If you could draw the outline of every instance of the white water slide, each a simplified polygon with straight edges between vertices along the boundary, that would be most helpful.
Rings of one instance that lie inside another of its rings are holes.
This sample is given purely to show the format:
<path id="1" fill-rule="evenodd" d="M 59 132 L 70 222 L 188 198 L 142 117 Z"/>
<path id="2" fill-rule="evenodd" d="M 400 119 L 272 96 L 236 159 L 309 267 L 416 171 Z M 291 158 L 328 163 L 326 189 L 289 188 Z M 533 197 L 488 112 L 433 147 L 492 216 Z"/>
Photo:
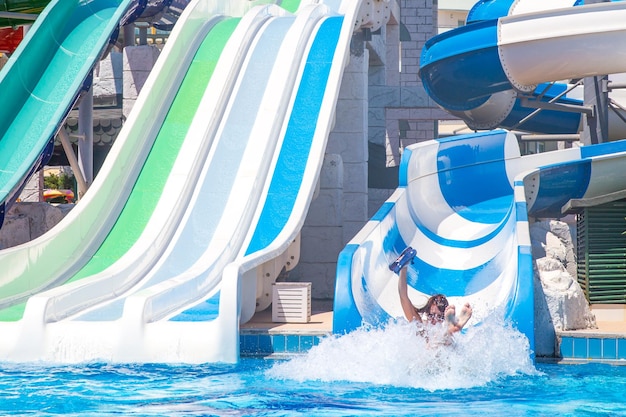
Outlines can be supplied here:
<path id="1" fill-rule="evenodd" d="M 626 189 L 626 140 L 521 157 L 516 137 L 504 129 L 419 143 L 405 148 L 400 167 L 399 187 L 370 221 L 343 250 L 338 261 L 333 328 L 335 333 L 349 332 L 365 323 L 377 325 L 402 315 L 397 286 L 397 276 L 387 267 L 408 244 L 418 250 L 415 260 L 408 268 L 409 295 L 416 305 L 423 305 L 430 295 L 443 292 L 457 306 L 469 301 L 475 310 L 469 326 L 475 326 L 495 314 L 513 324 L 528 338 L 531 352 L 534 348 L 533 269 L 528 217 L 553 218 L 562 216 L 562 209 L 570 199 L 591 198 Z M 516 91 L 534 93 L 537 84 L 626 71 L 626 3 L 605 3 L 587 6 L 563 7 L 563 2 L 540 2 L 523 0 L 514 3 L 515 15 L 477 22 L 435 37 L 428 42 L 422 54 L 421 75 L 428 91 L 440 105 L 456 114 L 496 126 L 509 115 L 514 105 Z M 550 117 L 567 117 L 557 112 Z"/>
<path id="2" fill-rule="evenodd" d="M 77 279 L 33 295 L 21 293 L 4 300 L 9 309 L 15 307 L 13 300 L 27 299 L 22 317 L 1 322 L 0 356 L 3 360 L 69 362 L 96 360 L 119 362 L 236 362 L 239 356 L 239 323 L 249 320 L 257 306 L 257 292 L 275 280 L 280 270 L 298 255 L 291 246 L 297 239 L 317 184 L 360 1 L 301 2 L 295 14 L 273 4 L 255 6 L 249 2 L 193 1 L 180 18 L 132 114 L 143 115 L 142 106 L 150 91 L 173 76 L 160 70 L 171 65 L 188 65 L 176 55 L 181 48 L 196 51 L 196 59 L 208 39 L 232 16 L 244 16 L 236 19 L 221 52 L 213 63 L 207 61 L 204 68 L 215 67 L 206 87 L 198 86 L 204 92 L 188 124 L 171 122 L 171 135 L 180 127 L 186 132 L 153 210 L 143 216 L 148 219 L 131 246 L 105 267 L 89 265 L 115 251 L 100 249 L 83 255 L 87 260 L 60 272 L 57 280 L 69 279 L 82 266 Z M 33 253 L 42 241 L 51 242 L 81 217 L 81 205 L 89 206 L 89 195 L 97 195 L 97 183 L 72 213 L 47 236 L 4 254 L 17 259 L 25 253 Z M 138 179 L 128 198 L 148 199 L 147 190 L 137 196 Z M 129 215 L 129 224 L 142 217 L 139 209 Z M 28 271 L 19 271 L 15 280 L 28 279 Z M 107 165 L 96 179 L 106 182 Z M 114 243 L 125 244 L 122 229 Z M 166 120 L 167 107 L 155 120 Z"/>

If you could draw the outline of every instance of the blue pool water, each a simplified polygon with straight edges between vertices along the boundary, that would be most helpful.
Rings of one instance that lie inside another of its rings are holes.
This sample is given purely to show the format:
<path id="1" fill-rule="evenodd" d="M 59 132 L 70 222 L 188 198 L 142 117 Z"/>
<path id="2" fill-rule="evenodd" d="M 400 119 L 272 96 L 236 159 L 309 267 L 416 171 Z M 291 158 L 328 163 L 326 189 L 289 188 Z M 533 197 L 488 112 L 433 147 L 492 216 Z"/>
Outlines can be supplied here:
<path id="1" fill-rule="evenodd" d="M 23 367 L 4 365 L 0 367 L 0 415 L 41 416 L 293 416 L 464 416 L 470 415 L 509 416 L 609 416 L 626 415 L 626 367 L 596 364 L 576 365 L 537 364 L 539 374 L 531 376 L 520 375 L 505 377 L 479 387 L 463 389 L 430 391 L 417 388 L 399 387 L 364 382 L 275 380 L 266 375 L 276 362 L 260 359 L 245 359 L 237 366 L 114 366 L 99 364 L 53 367 Z"/>
<path id="2" fill-rule="evenodd" d="M 237 365 L 143 365 L 135 364 L 117 365 L 100 363 L 57 365 L 0 363 L 0 415 L 41 416 L 361 416 L 457 416 L 461 415 L 510 416 L 626 416 L 626 367 L 603 364 L 568 365 L 542 364 L 532 365 L 523 351 L 525 340 L 509 328 L 497 329 L 497 337 L 485 338 L 486 334 L 495 335 L 490 327 L 460 336 L 455 345 L 436 349 L 425 345 L 407 325 L 398 325 L 386 330 L 358 331 L 347 336 L 327 338 L 307 354 L 286 359 L 261 359 L 243 358 Z"/>

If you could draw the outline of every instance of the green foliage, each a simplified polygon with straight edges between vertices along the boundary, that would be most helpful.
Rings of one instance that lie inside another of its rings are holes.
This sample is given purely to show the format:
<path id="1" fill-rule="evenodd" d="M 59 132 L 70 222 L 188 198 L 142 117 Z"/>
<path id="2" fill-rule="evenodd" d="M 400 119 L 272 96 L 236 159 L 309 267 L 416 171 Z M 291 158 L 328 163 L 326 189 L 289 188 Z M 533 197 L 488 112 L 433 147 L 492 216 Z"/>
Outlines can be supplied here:
<path id="1" fill-rule="evenodd" d="M 74 179 L 73 175 L 67 175 L 66 173 L 62 173 L 58 175 L 52 173 L 44 177 L 44 188 L 49 189 L 73 189 L 74 185 Z"/>

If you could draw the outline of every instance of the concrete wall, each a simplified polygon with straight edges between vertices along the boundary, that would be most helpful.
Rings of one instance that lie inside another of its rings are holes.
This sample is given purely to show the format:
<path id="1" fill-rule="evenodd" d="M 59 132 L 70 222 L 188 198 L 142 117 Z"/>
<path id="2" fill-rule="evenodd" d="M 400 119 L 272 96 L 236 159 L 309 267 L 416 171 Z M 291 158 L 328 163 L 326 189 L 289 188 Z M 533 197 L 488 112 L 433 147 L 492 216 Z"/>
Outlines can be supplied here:
<path id="1" fill-rule="evenodd" d="M 393 16 L 383 32 L 368 42 L 368 47 L 372 52 L 369 71 L 369 126 L 368 137 L 370 153 L 369 174 L 369 189 L 383 190 L 397 188 L 398 168 L 402 149 L 408 145 L 422 141 L 433 139 L 436 134 L 436 119 L 455 119 L 440 108 L 428 96 L 419 77 L 419 58 L 425 42 L 437 33 L 437 4 L 431 0 L 410 1 L 400 0 L 399 16 Z M 388 192 L 376 191 L 369 193 L 374 200 L 372 207 L 380 206 Z"/>

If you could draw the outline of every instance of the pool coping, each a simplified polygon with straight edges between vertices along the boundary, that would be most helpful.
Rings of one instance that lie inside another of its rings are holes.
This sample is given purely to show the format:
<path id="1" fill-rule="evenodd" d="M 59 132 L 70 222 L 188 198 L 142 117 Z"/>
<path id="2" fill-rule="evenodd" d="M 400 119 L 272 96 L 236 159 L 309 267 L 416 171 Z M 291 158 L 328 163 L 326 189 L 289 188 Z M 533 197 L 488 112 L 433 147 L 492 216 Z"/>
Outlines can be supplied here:
<path id="1" fill-rule="evenodd" d="M 304 323 L 291 322 L 285 323 L 273 322 L 271 308 L 264 311 L 256 313 L 251 320 L 240 326 L 240 352 L 241 356 L 284 358 L 297 354 L 302 354 L 306 352 L 313 346 L 317 345 L 323 337 L 332 336 L 332 325 L 333 311 L 323 308 L 312 312 L 310 320 Z"/>

